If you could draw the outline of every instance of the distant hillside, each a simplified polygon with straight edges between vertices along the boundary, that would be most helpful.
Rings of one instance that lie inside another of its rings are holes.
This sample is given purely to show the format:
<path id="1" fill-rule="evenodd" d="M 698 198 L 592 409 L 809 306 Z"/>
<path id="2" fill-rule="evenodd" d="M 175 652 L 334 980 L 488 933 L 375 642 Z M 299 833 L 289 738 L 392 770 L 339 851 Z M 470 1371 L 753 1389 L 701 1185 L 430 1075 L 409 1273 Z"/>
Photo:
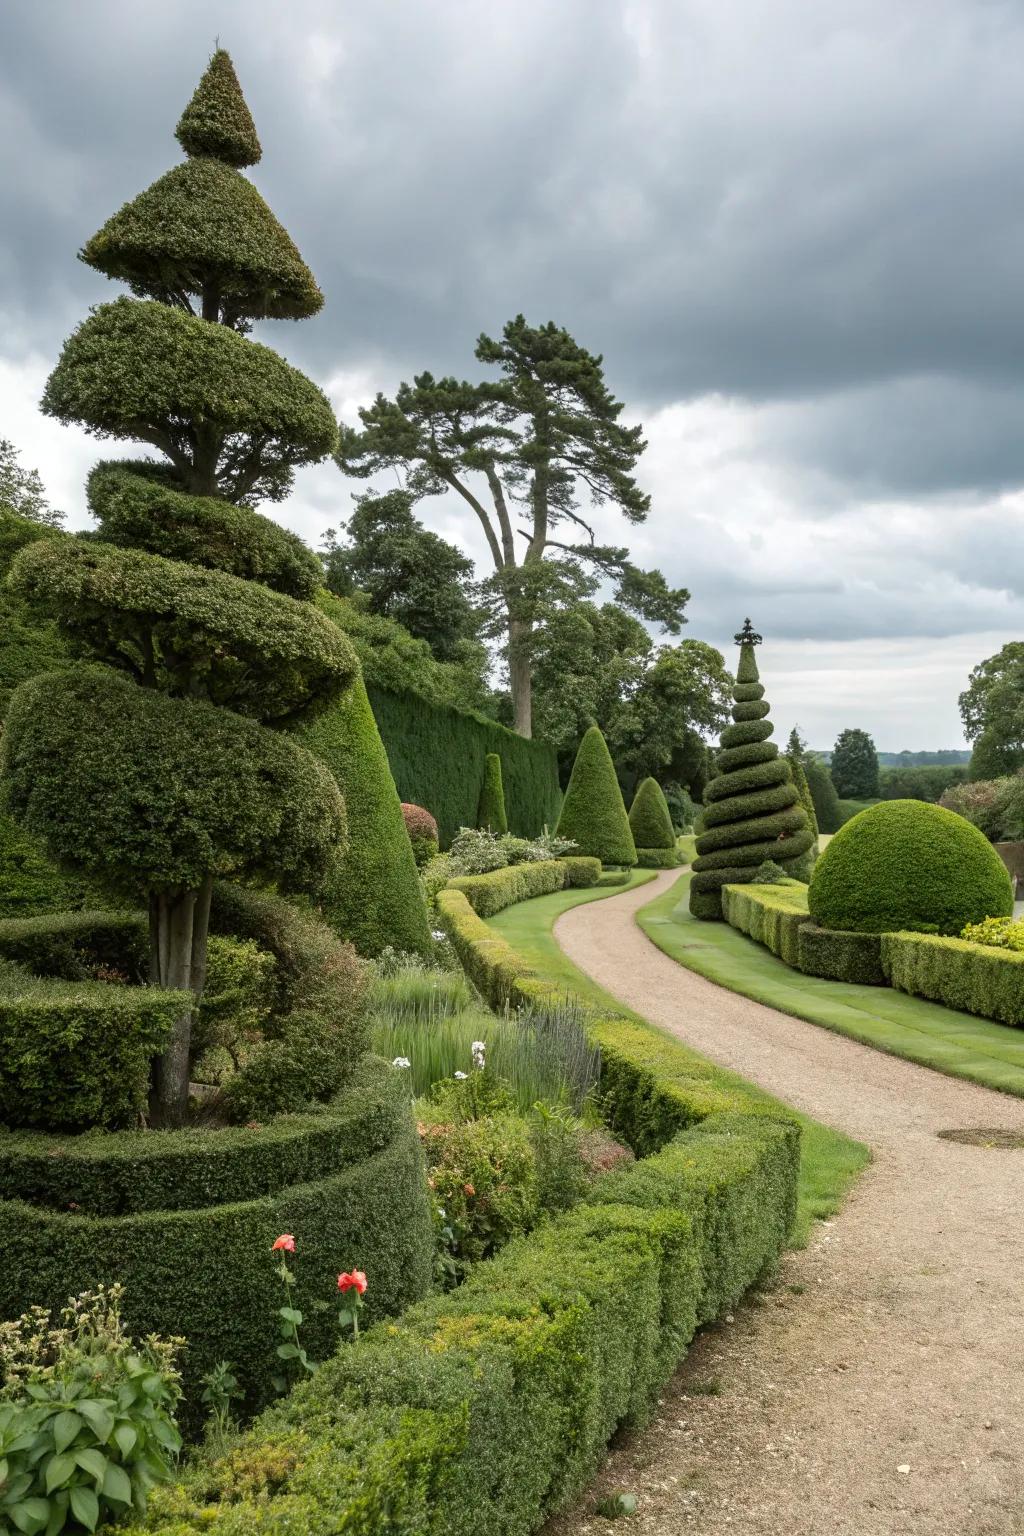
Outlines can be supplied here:
<path id="1" fill-rule="evenodd" d="M 951 749 L 950 750 L 928 751 L 878 752 L 879 766 L 887 768 L 965 765 L 970 761 L 971 753 L 969 749 Z M 831 761 L 831 750 L 815 753 L 827 763 Z"/>

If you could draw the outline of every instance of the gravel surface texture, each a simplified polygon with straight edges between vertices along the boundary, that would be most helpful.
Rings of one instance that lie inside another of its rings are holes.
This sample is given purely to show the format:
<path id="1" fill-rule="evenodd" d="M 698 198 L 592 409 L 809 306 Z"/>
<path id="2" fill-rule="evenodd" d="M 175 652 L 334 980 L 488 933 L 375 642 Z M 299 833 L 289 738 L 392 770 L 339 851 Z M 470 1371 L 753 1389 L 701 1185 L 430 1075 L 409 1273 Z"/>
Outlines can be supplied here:
<path id="1" fill-rule="evenodd" d="M 1024 1150 L 939 1139 L 942 1130 L 973 1127 L 1024 1131 L 1024 1103 L 881 1053 L 733 994 L 681 967 L 654 947 L 634 923 L 632 915 L 678 877 L 672 870 L 648 886 L 566 912 L 555 926 L 558 943 L 578 966 L 645 1018 L 802 1110 L 869 1144 L 875 1157 L 838 1217 L 815 1227 L 808 1248 L 785 1256 L 774 1288 L 748 1300 L 697 1339 L 649 1428 L 614 1448 L 599 1481 L 578 1507 L 549 1524 L 549 1536 L 615 1532 L 778 1536 L 1021 1536 L 1024 1524 Z M 638 1513 L 614 1524 L 594 1512 L 596 1501 L 620 1490 L 638 1495 Z"/>

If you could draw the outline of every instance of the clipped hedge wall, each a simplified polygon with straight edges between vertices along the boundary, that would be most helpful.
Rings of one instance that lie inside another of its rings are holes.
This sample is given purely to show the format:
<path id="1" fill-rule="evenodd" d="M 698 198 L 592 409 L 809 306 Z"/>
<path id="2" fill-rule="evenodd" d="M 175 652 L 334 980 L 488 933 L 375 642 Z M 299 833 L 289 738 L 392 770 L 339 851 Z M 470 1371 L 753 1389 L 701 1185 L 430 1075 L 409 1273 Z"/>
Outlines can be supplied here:
<path id="1" fill-rule="evenodd" d="M 1012 1026 L 1024 1026 L 1024 952 L 1002 949 L 957 938 L 902 932 L 881 935 L 881 959 L 887 981 L 896 989 Z"/>
<path id="2" fill-rule="evenodd" d="M 798 937 L 802 926 L 809 922 L 806 887 L 795 881 L 775 884 L 727 885 L 722 892 L 723 915 L 729 924 L 765 946 L 792 967 L 798 966 Z"/>
<path id="3" fill-rule="evenodd" d="M 807 974 L 829 980 L 869 985 L 885 985 L 887 979 L 882 966 L 881 951 L 882 935 L 824 928 L 813 922 L 807 922 L 799 929 L 798 946 L 798 967 Z"/>
<path id="4" fill-rule="evenodd" d="M 506 813 L 510 831 L 528 838 L 556 825 L 561 801 L 555 748 L 542 742 L 525 739 L 486 717 L 431 703 L 413 693 L 397 693 L 370 686 L 369 698 L 400 798 L 424 806 L 437 819 L 442 847 L 447 847 L 461 826 L 475 826 L 486 758 L 492 752 L 500 756 Z"/>
<path id="5" fill-rule="evenodd" d="M 461 891 L 466 896 L 475 912 L 482 917 L 492 916 L 517 902 L 572 886 L 589 886 L 597 884 L 601 873 L 600 860 L 575 856 L 571 861 L 563 859 L 528 862 L 502 868 L 481 875 L 457 877 L 449 881 L 449 888 Z"/>
<path id="6" fill-rule="evenodd" d="M 191 1420 L 201 1416 L 196 1383 L 219 1360 L 231 1360 L 252 1410 L 268 1402 L 276 1369 L 274 1316 L 282 1298 L 269 1247 L 280 1231 L 293 1232 L 297 1242 L 298 1304 L 307 1316 L 303 1339 L 313 1359 L 327 1356 L 337 1341 L 333 1308 L 320 1313 L 313 1304 L 332 1300 L 339 1270 L 357 1265 L 369 1276 L 368 1304 L 376 1317 L 396 1312 L 425 1294 L 431 1279 L 433 1239 L 420 1150 L 401 1074 L 369 1057 L 344 1092 L 320 1113 L 245 1129 L 94 1136 L 70 1143 L 64 1138 L 10 1134 L 0 1137 L 0 1176 L 7 1196 L 0 1201 L 0 1245 L 19 1259 L 0 1271 L 0 1316 L 15 1317 L 33 1303 L 56 1309 L 71 1295 L 102 1282 L 124 1282 L 126 1327 L 139 1336 L 151 1331 L 185 1334 L 189 1342 L 184 1365 Z M 169 1207 L 156 1206 L 166 1192 L 174 1202 Z"/>
<path id="7" fill-rule="evenodd" d="M 84 910 L 49 914 L 0 921 L 0 957 L 24 967 L 37 975 L 72 981 L 89 979 L 97 966 L 105 966 L 128 975 L 129 979 L 140 984 L 148 980 L 149 952 L 148 918 L 143 913 Z"/>
<path id="8" fill-rule="evenodd" d="M 646 1158 L 601 1180 L 588 1200 L 476 1268 L 462 1288 L 413 1307 L 394 1323 L 368 1331 L 357 1349 L 344 1348 L 313 1378 L 263 1419 L 225 1459 L 152 1496 L 150 1527 L 166 1536 L 210 1530 L 219 1536 L 323 1536 L 330 1531 L 386 1536 L 525 1536 L 586 1486 L 616 1429 L 643 1423 L 697 1327 L 720 1314 L 776 1262 L 795 1212 L 800 1132 L 791 1117 L 736 1088 L 726 1088 L 710 1064 L 639 1022 L 590 1010 L 589 1029 L 602 1050 L 601 1090 L 610 1121 Z M 438 896 L 445 926 L 491 996 L 522 1005 L 565 997 L 490 933 L 462 892 L 448 888 Z"/>

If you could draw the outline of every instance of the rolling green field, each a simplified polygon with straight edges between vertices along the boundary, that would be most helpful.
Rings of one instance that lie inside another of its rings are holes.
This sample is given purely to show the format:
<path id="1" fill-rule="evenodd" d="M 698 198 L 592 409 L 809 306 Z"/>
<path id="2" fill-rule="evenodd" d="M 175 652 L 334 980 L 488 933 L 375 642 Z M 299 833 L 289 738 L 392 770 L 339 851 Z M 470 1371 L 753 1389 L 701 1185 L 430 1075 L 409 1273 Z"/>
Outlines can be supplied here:
<path id="1" fill-rule="evenodd" d="M 563 891 L 520 903 L 489 919 L 488 924 L 544 975 L 585 1000 L 633 1018 L 640 1017 L 578 969 L 559 948 L 552 932 L 555 921 L 564 911 L 587 902 L 622 893 L 617 891 L 588 889 Z M 794 1246 L 804 1246 L 812 1221 L 834 1215 L 851 1184 L 870 1159 L 869 1149 L 838 1131 L 792 1110 L 802 1127 L 798 1215 L 792 1239 Z M 722 1084 L 741 1084 L 746 1091 L 768 1101 L 771 1096 L 725 1069 L 716 1069 Z M 629 885 L 640 885 L 654 878 L 654 871 L 634 871 Z"/>

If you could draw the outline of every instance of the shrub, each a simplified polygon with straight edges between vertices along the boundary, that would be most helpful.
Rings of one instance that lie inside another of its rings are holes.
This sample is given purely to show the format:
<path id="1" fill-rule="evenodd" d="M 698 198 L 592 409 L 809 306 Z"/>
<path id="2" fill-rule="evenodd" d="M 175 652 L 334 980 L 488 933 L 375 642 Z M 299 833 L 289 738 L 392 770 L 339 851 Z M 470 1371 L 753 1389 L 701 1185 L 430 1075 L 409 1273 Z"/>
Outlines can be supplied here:
<path id="1" fill-rule="evenodd" d="M 0 1326 L 0 1367 L 4 1376 L 0 1410 L 0 1450 L 5 1470 L 0 1517 L 21 1532 L 58 1532 L 76 1525 L 89 1530 L 144 1513 L 150 1488 L 170 1479 L 181 1442 L 174 1416 L 181 1384 L 173 1359 L 184 1340 L 150 1337 L 138 1344 L 125 1335 L 120 1318 L 121 1287 L 81 1293 L 64 1308 L 57 1328 L 45 1309 L 36 1309 Z"/>
<path id="2" fill-rule="evenodd" d="M 652 869 L 667 869 L 679 867 L 681 861 L 678 848 L 645 848 L 637 846 L 637 867 Z"/>
<path id="3" fill-rule="evenodd" d="M 1024 1026 L 1024 952 L 951 937 L 898 932 L 881 935 L 882 962 L 888 983 L 897 989 L 1011 1026 Z"/>
<path id="4" fill-rule="evenodd" d="M 902 929 L 957 934 L 967 922 L 1012 913 L 1013 899 L 1009 876 L 998 855 L 977 829 L 950 811 L 918 801 L 881 802 L 857 815 L 837 833 L 817 861 L 810 886 L 809 907 L 812 918 L 821 928 L 879 933 Z"/>
<path id="5" fill-rule="evenodd" d="M 1002 918 L 989 918 L 980 923 L 966 925 L 959 937 L 973 943 L 1014 951 L 1024 952 L 1024 919 L 1017 920 L 1007 917 Z"/>
<path id="6" fill-rule="evenodd" d="M 373 957 L 389 944 L 406 951 L 428 955 L 430 948 L 429 923 L 424 899 L 417 875 L 417 864 L 397 792 L 362 679 L 357 679 L 347 694 L 301 735 L 305 745 L 327 764 L 345 799 L 349 833 L 348 849 L 319 902 L 325 920 L 364 955 Z"/>
<path id="7" fill-rule="evenodd" d="M 503 836 L 508 830 L 501 771 L 501 757 L 496 753 L 492 752 L 487 754 L 476 820 L 479 827 Z"/>
<path id="8" fill-rule="evenodd" d="M 422 807 L 406 802 L 401 802 L 401 811 L 413 850 L 414 858 L 418 869 L 422 869 L 439 851 L 438 829 L 435 819 Z"/>
<path id="9" fill-rule="evenodd" d="M 809 921 L 805 888 L 798 883 L 786 881 L 780 884 L 755 883 L 725 886 L 722 893 L 722 909 L 726 922 L 768 948 L 794 968 L 798 962 L 798 936 L 802 926 Z"/>
<path id="10" fill-rule="evenodd" d="M 443 1236 L 444 1273 L 446 1284 L 459 1284 L 471 1266 L 499 1251 L 512 1237 L 532 1230 L 540 1213 L 536 1159 L 527 1124 L 518 1116 L 507 1114 L 473 1119 L 457 1123 L 427 1123 L 422 1136 L 429 1178 Z"/>
<path id="11" fill-rule="evenodd" d="M 832 834 L 839 830 L 841 819 L 838 796 L 827 765 L 816 755 L 811 754 L 804 758 L 804 770 L 813 804 L 819 833 Z"/>
<path id="12" fill-rule="evenodd" d="M 38 976 L 73 981 L 97 980 L 97 971 L 122 972 L 122 978 L 141 985 L 147 978 L 149 959 L 149 929 L 146 914 L 135 912 L 86 911 L 41 914 L 33 917 L 0 921 L 0 957 L 25 968 Z"/>
<path id="13" fill-rule="evenodd" d="M 464 875 L 482 874 L 507 867 L 509 862 L 508 850 L 503 839 L 496 834 L 485 829 L 462 827 L 452 841 L 448 856 L 448 866 L 453 874 Z"/>
<path id="14" fill-rule="evenodd" d="M 562 889 L 567 883 L 566 860 L 554 860 L 507 867 L 480 875 L 454 878 L 450 883 L 452 887 L 464 893 L 477 913 L 482 917 L 492 916 L 509 906 L 520 901 Z"/>
<path id="15" fill-rule="evenodd" d="M 1006 779 L 997 779 L 958 784 L 944 791 L 938 803 L 944 808 L 957 813 L 979 829 L 992 842 L 999 840 L 1002 822 L 1001 800 Z"/>
<path id="16" fill-rule="evenodd" d="M 803 973 L 831 980 L 868 985 L 884 985 L 886 980 L 881 961 L 881 937 L 878 933 L 843 931 L 823 928 L 812 922 L 807 922 L 798 929 L 798 964 Z"/>
<path id="17" fill-rule="evenodd" d="M 26 917 L 83 906 L 87 899 L 87 886 L 84 880 L 60 871 L 49 857 L 43 842 L 25 833 L 11 817 L 0 811 L 0 919 Z"/>
<path id="18" fill-rule="evenodd" d="M 603 736 L 597 726 L 591 726 L 584 736 L 576 756 L 556 830 L 558 835 L 572 840 L 582 854 L 600 859 L 604 864 L 633 866 L 636 862 L 636 849 L 612 760 Z"/>
<path id="19" fill-rule="evenodd" d="M 768 740 L 773 731 L 756 661 L 755 647 L 760 641 L 748 622 L 737 638 L 741 653 L 734 690 L 733 723 L 724 730 L 716 763 L 719 774 L 706 785 L 702 828 L 698 835 L 690 891 L 690 913 L 705 920 L 723 918 L 723 886 L 748 882 L 765 859 L 773 859 L 787 871 L 809 851 L 815 841 L 786 757 L 779 757 L 778 748 Z"/>
<path id="20" fill-rule="evenodd" d="M 667 802 L 661 787 L 653 777 L 648 777 L 641 782 L 636 792 L 629 814 L 629 823 L 637 849 L 647 851 L 659 849 L 675 852 L 676 846 L 676 836 Z"/>

